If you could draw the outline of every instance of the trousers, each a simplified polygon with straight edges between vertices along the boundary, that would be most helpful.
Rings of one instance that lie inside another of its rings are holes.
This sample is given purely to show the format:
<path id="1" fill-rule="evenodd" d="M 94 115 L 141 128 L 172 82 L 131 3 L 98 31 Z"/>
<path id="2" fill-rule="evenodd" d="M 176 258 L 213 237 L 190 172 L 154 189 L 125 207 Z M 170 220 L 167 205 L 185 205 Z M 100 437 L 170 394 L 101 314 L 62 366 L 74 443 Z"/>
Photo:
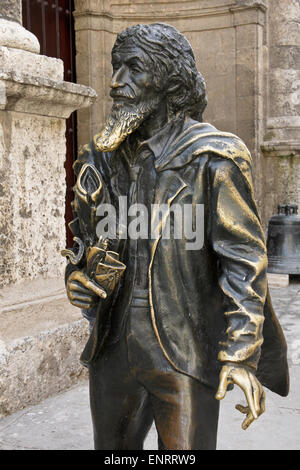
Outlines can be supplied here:
<path id="1" fill-rule="evenodd" d="M 108 345 L 95 363 L 89 366 L 90 401 L 94 435 L 95 450 L 141 450 L 145 439 L 154 420 L 158 436 L 158 450 L 216 450 L 216 441 L 219 411 L 219 403 L 214 397 L 215 391 L 195 379 L 176 371 L 165 358 L 160 348 L 152 327 L 149 308 L 139 299 L 133 299 L 129 312 L 126 333 L 117 343 Z"/>

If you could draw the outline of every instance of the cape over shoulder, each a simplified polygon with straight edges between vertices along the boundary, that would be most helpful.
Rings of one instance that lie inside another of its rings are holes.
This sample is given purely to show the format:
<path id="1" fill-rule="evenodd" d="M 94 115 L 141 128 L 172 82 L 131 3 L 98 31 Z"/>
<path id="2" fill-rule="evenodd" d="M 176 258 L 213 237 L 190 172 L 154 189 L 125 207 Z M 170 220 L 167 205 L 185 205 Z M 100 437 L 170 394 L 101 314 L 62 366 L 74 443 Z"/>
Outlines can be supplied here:
<path id="1" fill-rule="evenodd" d="M 157 171 L 172 170 L 178 169 L 188 164 L 201 154 L 208 153 L 212 153 L 222 158 L 230 160 L 237 166 L 244 177 L 253 196 L 252 176 L 251 171 L 252 161 L 250 153 L 244 142 L 238 137 L 233 134 L 226 132 L 221 132 L 211 125 L 207 123 L 202 123 L 190 120 L 185 123 L 182 131 L 176 138 L 167 148 L 165 152 L 156 160 L 156 167 Z"/>

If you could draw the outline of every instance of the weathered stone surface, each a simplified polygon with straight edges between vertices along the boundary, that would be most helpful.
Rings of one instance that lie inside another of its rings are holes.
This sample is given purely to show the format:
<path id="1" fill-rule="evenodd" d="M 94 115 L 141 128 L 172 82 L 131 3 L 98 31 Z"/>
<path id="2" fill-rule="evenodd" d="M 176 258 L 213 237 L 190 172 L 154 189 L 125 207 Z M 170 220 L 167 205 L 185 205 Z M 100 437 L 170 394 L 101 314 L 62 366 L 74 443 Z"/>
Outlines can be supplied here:
<path id="1" fill-rule="evenodd" d="M 2 72 L 11 73 L 16 76 L 31 77 L 41 77 L 50 79 L 54 81 L 62 81 L 64 73 L 64 65 L 62 60 L 57 58 L 49 57 L 22 50 L 0 46 L 0 69 Z"/>
<path id="2" fill-rule="evenodd" d="M 0 17 L 0 46 L 4 46 L 23 50 L 35 53 L 40 53 L 40 45 L 38 39 L 32 33 L 25 29 L 22 25 L 15 22 Z"/>
<path id="3" fill-rule="evenodd" d="M 69 387 L 86 374 L 79 362 L 79 355 L 88 337 L 88 327 L 79 310 L 71 306 L 67 300 L 63 283 L 63 274 L 65 261 L 59 253 L 65 246 L 65 173 L 64 164 L 66 152 L 65 122 L 70 113 L 81 107 L 87 106 L 97 97 L 93 89 L 77 84 L 63 81 L 63 64 L 61 60 L 38 55 L 37 41 L 30 42 L 33 36 L 18 24 L 12 21 L 0 19 L 0 289 L 0 319 L 1 323 L 0 342 L 0 417 Z"/>
<path id="4" fill-rule="evenodd" d="M 300 7 L 300 0 L 284 0 L 280 2 L 273 0 L 269 0 L 269 12 L 270 48 L 269 52 L 270 58 L 270 87 L 269 114 L 268 118 L 285 117 L 285 121 L 288 122 L 288 116 L 298 116 L 300 109 L 300 57 L 299 53 L 300 41 L 299 13 Z M 275 133 L 273 141 L 279 140 Z M 290 140 L 290 136 L 286 136 L 286 140 Z M 287 128 L 292 127 L 287 124 Z"/>
<path id="5" fill-rule="evenodd" d="M 276 69 L 270 72 L 270 85 L 274 94 L 274 98 L 270 104 L 270 117 L 283 116 L 299 116 L 300 112 L 300 70 L 294 70 L 292 69 L 288 70 Z"/>
<path id="6" fill-rule="evenodd" d="M 60 251 L 65 245 L 64 210 L 65 192 L 65 175 L 63 164 L 65 157 L 65 122 L 61 119 L 43 117 L 28 114 L 0 112 L 0 124 L 5 130 L 6 144 L 3 150 L 1 174 L 2 202 L 0 207 L 1 235 L 1 255 L 0 286 L 21 281 L 23 279 L 33 279 L 38 276 L 56 277 L 63 273 L 63 261 L 60 255 Z"/>
<path id="7" fill-rule="evenodd" d="M 264 159 L 262 169 L 265 196 L 263 210 L 263 217 L 266 222 L 276 211 L 277 204 L 300 203 L 299 179 L 300 175 L 300 121 L 299 117 L 300 109 L 300 27 L 299 22 L 300 0 L 283 0 L 279 2 L 275 0 L 268 0 L 268 7 L 269 46 L 268 81 L 269 86 L 267 115 L 265 117 L 265 131 L 261 142 Z"/>
<path id="8" fill-rule="evenodd" d="M 64 262 L 60 254 L 65 245 L 65 174 L 64 163 L 66 150 L 65 137 L 65 120 L 71 112 L 83 106 L 88 106 L 96 97 L 95 91 L 85 86 L 63 81 L 63 61 L 23 51 L 0 47 L 0 64 L 4 66 L 0 73 L 0 137 L 1 186 L 0 191 L 1 202 L 0 209 L 0 237 L 1 243 L 0 286 L 42 276 L 51 278 L 62 275 Z"/>
<path id="9" fill-rule="evenodd" d="M 79 364 L 79 356 L 89 335 L 87 322 L 82 319 L 80 310 L 71 306 L 66 297 L 62 277 L 51 281 L 38 279 L 32 282 L 27 282 L 11 287 L 4 288 L 1 292 L 0 311 L 1 330 L 0 335 L 0 418 L 31 404 L 38 403 L 45 398 L 61 391 L 73 385 L 81 378 L 86 377 L 86 370 Z"/>
<path id="10" fill-rule="evenodd" d="M 0 72 L 0 87 L 1 91 L 0 98 L 0 109 L 53 117 L 66 118 L 79 107 L 87 107 L 97 96 L 94 90 L 90 88 L 70 82 L 56 81 L 47 78 L 35 77 L 20 74 Z"/>
<path id="11" fill-rule="evenodd" d="M 0 109 L 53 117 L 66 118 L 76 109 L 90 105 L 96 97 L 96 93 L 93 89 L 77 84 L 63 81 L 63 64 L 62 60 L 40 55 L 25 51 L 0 46 Z"/>
<path id="12" fill-rule="evenodd" d="M 3 18 L 8 19 L 21 23 L 21 1 L 19 0 L 1 0 L 0 9 L 0 18 Z"/>
<path id="13" fill-rule="evenodd" d="M 287 287 L 289 284 L 289 275 L 279 274 L 267 273 L 268 283 L 268 284 L 270 288 L 277 287 Z"/>
<path id="14" fill-rule="evenodd" d="M 300 46 L 288 45 L 276 45 L 270 47 L 270 68 L 271 70 L 279 64 L 281 69 L 289 70 L 291 69 L 300 70 Z"/>
<path id="15" fill-rule="evenodd" d="M 270 31 L 270 44 L 275 45 L 291 45 L 298 46 L 300 45 L 299 28 L 299 14 L 300 4 L 299 0 L 269 0 L 270 15 L 270 19 L 272 23 L 272 27 Z"/>

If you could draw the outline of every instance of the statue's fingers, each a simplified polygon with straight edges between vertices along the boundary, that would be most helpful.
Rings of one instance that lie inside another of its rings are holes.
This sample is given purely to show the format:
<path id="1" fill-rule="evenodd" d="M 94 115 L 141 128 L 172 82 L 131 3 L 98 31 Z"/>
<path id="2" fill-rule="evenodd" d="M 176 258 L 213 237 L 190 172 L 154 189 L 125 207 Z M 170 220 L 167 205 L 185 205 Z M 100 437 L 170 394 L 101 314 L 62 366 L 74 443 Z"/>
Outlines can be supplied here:
<path id="1" fill-rule="evenodd" d="M 245 430 L 251 425 L 255 418 L 254 418 L 252 413 L 250 412 L 245 419 L 242 424 L 242 429 Z"/>
<path id="2" fill-rule="evenodd" d="M 257 416 L 259 416 L 261 412 L 260 411 L 261 391 L 261 389 L 258 384 L 258 383 L 255 378 L 252 374 L 249 374 L 252 387 L 253 391 L 253 393 L 254 407 L 257 414 Z"/>
<path id="3" fill-rule="evenodd" d="M 68 282 L 79 281 L 81 284 L 83 279 L 84 280 L 85 279 L 85 275 L 80 271 L 74 271 L 69 275 L 68 280 Z"/>
<path id="4" fill-rule="evenodd" d="M 250 377 L 249 378 L 249 379 L 242 387 L 246 397 L 250 410 L 254 418 L 257 419 L 257 414 L 254 403 L 254 400 L 252 388 Z"/>
<path id="5" fill-rule="evenodd" d="M 69 281 L 78 281 L 85 287 L 93 292 L 100 297 L 105 299 L 107 296 L 106 291 L 89 279 L 83 272 L 79 271 L 74 271 L 69 277 Z"/>
<path id="6" fill-rule="evenodd" d="M 246 407 L 242 405 L 239 404 L 235 406 L 236 409 L 243 414 L 248 414 L 250 411 L 249 407 L 247 405 Z"/>
<path id="7" fill-rule="evenodd" d="M 86 286 L 86 287 L 90 289 L 93 292 L 100 297 L 104 299 L 107 297 L 107 294 L 104 289 L 99 286 L 92 281 L 88 280 L 87 279 Z"/>
<path id="8" fill-rule="evenodd" d="M 245 419 L 242 424 L 242 429 L 245 430 L 247 429 L 254 420 L 255 419 L 252 414 L 250 410 L 249 406 L 245 406 L 238 404 L 235 408 L 242 413 L 247 415 Z"/>
<path id="9" fill-rule="evenodd" d="M 260 409 L 260 414 L 263 414 L 265 411 L 265 400 L 266 398 L 265 393 L 261 385 L 262 392 L 261 392 Z"/>
<path id="10" fill-rule="evenodd" d="M 82 293 L 87 295 L 91 295 L 91 291 L 82 285 L 82 283 L 78 281 L 69 281 L 68 286 L 70 291 L 75 292 L 77 292 Z"/>
<path id="11" fill-rule="evenodd" d="M 215 396 L 215 397 L 217 400 L 221 400 L 225 397 L 228 385 L 228 381 L 229 369 L 224 366 L 221 370 L 220 374 L 219 385 L 217 392 Z"/>
<path id="12" fill-rule="evenodd" d="M 86 295 L 86 294 L 70 292 L 69 298 L 73 301 L 82 301 L 85 303 L 92 304 L 94 299 L 93 298 L 91 295 Z"/>

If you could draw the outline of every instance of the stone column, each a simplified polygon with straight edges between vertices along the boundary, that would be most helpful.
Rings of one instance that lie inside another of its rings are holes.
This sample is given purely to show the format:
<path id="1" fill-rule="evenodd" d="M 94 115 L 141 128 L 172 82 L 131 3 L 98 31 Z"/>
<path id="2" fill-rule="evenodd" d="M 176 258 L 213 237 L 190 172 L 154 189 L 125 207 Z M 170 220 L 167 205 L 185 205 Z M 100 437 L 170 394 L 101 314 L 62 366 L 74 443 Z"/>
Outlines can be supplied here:
<path id="1" fill-rule="evenodd" d="M 17 0 L 2 0 L 1 2 L 1 6 L 0 10 L 1 18 L 3 18 L 17 22 L 21 24 L 22 24 L 21 17 L 21 3 Z"/>
<path id="2" fill-rule="evenodd" d="M 299 22 L 300 0 L 269 0 L 269 12 L 268 16 L 269 32 L 268 42 L 269 46 L 269 79 L 268 110 L 266 124 L 266 131 L 262 148 L 264 155 L 266 199 L 267 219 L 276 211 L 277 204 L 300 203 L 300 82 L 300 29 Z"/>
<path id="3" fill-rule="evenodd" d="M 111 12 L 111 0 L 75 0 L 75 10 L 74 14 L 75 20 L 76 42 L 76 69 L 77 79 L 79 82 L 92 87 L 96 90 L 98 97 L 97 103 L 91 107 L 81 110 L 77 113 L 78 119 L 78 143 L 81 145 L 88 143 L 96 132 L 103 126 L 111 105 L 111 100 L 109 96 L 110 84 L 112 71 L 111 68 L 111 50 L 116 36 L 113 31 L 113 16 Z M 136 8 L 143 8 L 143 5 L 137 5 Z"/>
<path id="4" fill-rule="evenodd" d="M 71 306 L 67 300 L 64 288 L 63 274 L 65 262 L 59 251 L 65 247 L 65 193 L 66 189 L 64 164 L 66 151 L 65 129 L 66 120 L 73 111 L 90 105 L 96 98 L 96 91 L 85 86 L 63 81 L 63 61 L 39 55 L 39 44 L 36 37 L 24 29 L 20 23 L 20 1 L 2 1 L 0 7 L 0 288 L 0 320 L 1 324 L 0 341 L 0 417 L 38 401 L 71 385 L 83 374 L 78 358 L 88 333 L 79 310 Z"/>

